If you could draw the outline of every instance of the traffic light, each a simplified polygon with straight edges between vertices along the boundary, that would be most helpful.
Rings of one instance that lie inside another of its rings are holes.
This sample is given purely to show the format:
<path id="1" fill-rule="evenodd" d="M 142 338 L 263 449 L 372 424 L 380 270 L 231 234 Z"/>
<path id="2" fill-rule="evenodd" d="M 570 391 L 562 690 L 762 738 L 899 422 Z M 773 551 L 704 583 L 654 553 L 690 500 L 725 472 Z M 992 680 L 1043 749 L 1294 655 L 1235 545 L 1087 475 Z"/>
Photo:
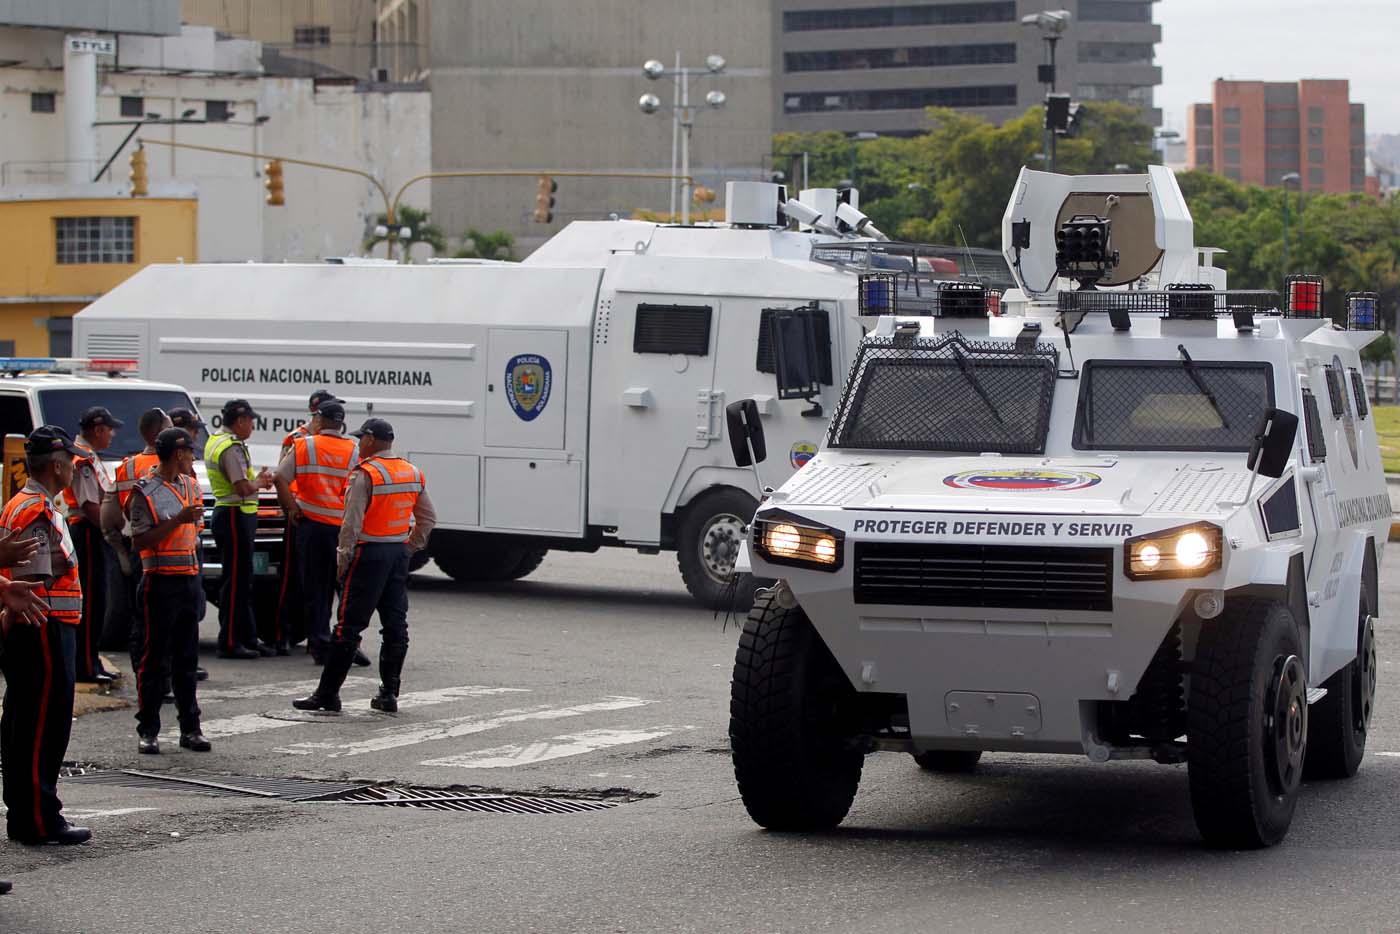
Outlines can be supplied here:
<path id="1" fill-rule="evenodd" d="M 551 176 L 541 175 L 538 179 L 533 220 L 540 223 L 550 223 L 554 217 L 553 210 L 555 203 L 554 193 L 557 192 L 558 186 Z"/>
<path id="2" fill-rule="evenodd" d="M 149 192 L 146 155 L 143 147 L 138 146 L 131 155 L 129 161 L 130 167 L 129 178 L 132 186 L 131 191 L 131 197 L 147 196 Z"/>
<path id="3" fill-rule="evenodd" d="M 266 196 L 266 204 L 273 206 L 281 206 L 285 204 L 283 176 L 283 168 L 281 160 L 273 159 L 264 165 Z"/>

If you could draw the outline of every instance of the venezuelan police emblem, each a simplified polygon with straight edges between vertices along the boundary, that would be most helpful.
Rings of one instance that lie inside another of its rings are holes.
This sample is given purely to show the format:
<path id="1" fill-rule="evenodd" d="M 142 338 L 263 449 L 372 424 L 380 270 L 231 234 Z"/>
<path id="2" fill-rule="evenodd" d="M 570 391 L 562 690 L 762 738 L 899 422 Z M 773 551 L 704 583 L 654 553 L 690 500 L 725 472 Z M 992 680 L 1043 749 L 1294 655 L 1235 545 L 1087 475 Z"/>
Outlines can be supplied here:
<path id="1" fill-rule="evenodd" d="M 800 469 L 817 454 L 817 445 L 807 441 L 798 441 L 791 446 L 790 453 L 790 462 L 793 467 Z"/>
<path id="2" fill-rule="evenodd" d="M 548 359 L 536 354 L 516 355 L 507 362 L 505 375 L 507 400 L 515 414 L 523 421 L 530 421 L 538 417 L 547 405 L 551 393 L 552 371 Z"/>
<path id="3" fill-rule="evenodd" d="M 946 486 L 962 489 L 974 489 L 1007 492 L 1036 491 L 1069 491 L 1082 489 L 1096 485 L 1101 481 L 1101 477 L 1090 472 L 1040 469 L 998 469 L 966 471 L 943 478 Z"/>

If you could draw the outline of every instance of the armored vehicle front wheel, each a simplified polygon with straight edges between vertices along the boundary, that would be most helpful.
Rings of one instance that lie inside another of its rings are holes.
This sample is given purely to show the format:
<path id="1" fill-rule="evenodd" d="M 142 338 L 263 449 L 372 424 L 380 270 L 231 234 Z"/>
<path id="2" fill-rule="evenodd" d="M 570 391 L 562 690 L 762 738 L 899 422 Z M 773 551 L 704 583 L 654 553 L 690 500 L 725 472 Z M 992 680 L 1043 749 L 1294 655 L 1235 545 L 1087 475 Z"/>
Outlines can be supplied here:
<path id="1" fill-rule="evenodd" d="M 982 757 L 981 751 L 971 750 L 932 750 L 912 755 L 915 761 L 924 770 L 941 773 L 964 773 L 973 771 Z"/>
<path id="2" fill-rule="evenodd" d="M 755 593 L 761 582 L 748 574 L 735 575 L 734 569 L 746 528 L 753 518 L 757 504 L 751 495 L 737 488 L 719 487 L 698 497 L 684 508 L 677 524 L 676 539 L 679 569 L 687 589 L 698 602 L 710 609 L 746 611 L 753 603 Z"/>
<path id="3" fill-rule="evenodd" d="M 863 768 L 863 754 L 840 727 L 842 704 L 856 693 L 800 607 L 781 607 L 773 593 L 760 593 L 744 625 L 737 652 L 731 688 L 730 736 L 735 773 L 743 802 L 753 820 L 767 829 L 783 831 L 813 831 L 835 827 L 844 818 L 854 798 Z"/>
<path id="4" fill-rule="evenodd" d="M 1339 779 L 1353 777 L 1361 765 L 1374 704 L 1378 670 L 1374 620 L 1374 589 L 1364 577 L 1360 598 L 1356 658 L 1321 685 L 1329 692 L 1310 709 L 1306 778 Z"/>
<path id="5" fill-rule="evenodd" d="M 1187 758 L 1192 805 L 1197 826 L 1209 845 L 1227 848 L 1255 848 L 1276 844 L 1288 833 L 1301 783 L 1308 731 L 1307 682 L 1298 628 L 1290 609 L 1280 602 L 1258 599 L 1229 600 L 1223 614 L 1202 627 L 1190 679 Z"/>

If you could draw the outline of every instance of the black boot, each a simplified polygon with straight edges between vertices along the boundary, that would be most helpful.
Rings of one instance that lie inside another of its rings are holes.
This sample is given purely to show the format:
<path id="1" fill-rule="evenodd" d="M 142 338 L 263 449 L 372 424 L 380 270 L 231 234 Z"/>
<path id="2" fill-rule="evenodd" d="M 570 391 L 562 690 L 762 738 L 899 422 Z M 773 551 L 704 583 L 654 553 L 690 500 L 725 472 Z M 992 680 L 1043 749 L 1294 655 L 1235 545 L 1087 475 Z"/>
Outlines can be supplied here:
<path id="1" fill-rule="evenodd" d="M 294 708 L 304 710 L 316 710 L 339 711 L 342 705 L 339 696 L 339 691 L 353 663 L 354 654 L 358 648 L 354 645 L 336 642 L 332 644 L 325 653 L 325 662 L 318 686 L 314 692 L 306 698 L 292 701 Z"/>
<path id="2" fill-rule="evenodd" d="M 396 712 L 398 708 L 397 699 L 400 692 L 401 674 L 408 648 L 407 644 L 393 643 L 385 643 L 380 646 L 379 668 L 381 683 L 378 695 L 371 702 L 371 707 L 386 712 Z"/>

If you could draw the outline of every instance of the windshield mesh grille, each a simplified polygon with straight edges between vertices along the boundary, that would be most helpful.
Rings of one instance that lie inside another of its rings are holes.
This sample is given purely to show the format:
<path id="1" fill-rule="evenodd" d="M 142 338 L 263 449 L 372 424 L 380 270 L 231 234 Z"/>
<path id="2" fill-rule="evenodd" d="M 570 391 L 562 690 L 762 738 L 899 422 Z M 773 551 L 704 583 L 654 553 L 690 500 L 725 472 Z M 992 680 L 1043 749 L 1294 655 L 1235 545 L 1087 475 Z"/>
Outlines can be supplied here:
<path id="1" fill-rule="evenodd" d="M 1041 344 L 1020 353 L 1012 343 L 969 341 L 954 332 L 937 338 L 872 338 L 863 342 L 832 420 L 829 439 L 830 447 L 976 453 L 1043 454 L 1059 355 L 1053 345 Z"/>

